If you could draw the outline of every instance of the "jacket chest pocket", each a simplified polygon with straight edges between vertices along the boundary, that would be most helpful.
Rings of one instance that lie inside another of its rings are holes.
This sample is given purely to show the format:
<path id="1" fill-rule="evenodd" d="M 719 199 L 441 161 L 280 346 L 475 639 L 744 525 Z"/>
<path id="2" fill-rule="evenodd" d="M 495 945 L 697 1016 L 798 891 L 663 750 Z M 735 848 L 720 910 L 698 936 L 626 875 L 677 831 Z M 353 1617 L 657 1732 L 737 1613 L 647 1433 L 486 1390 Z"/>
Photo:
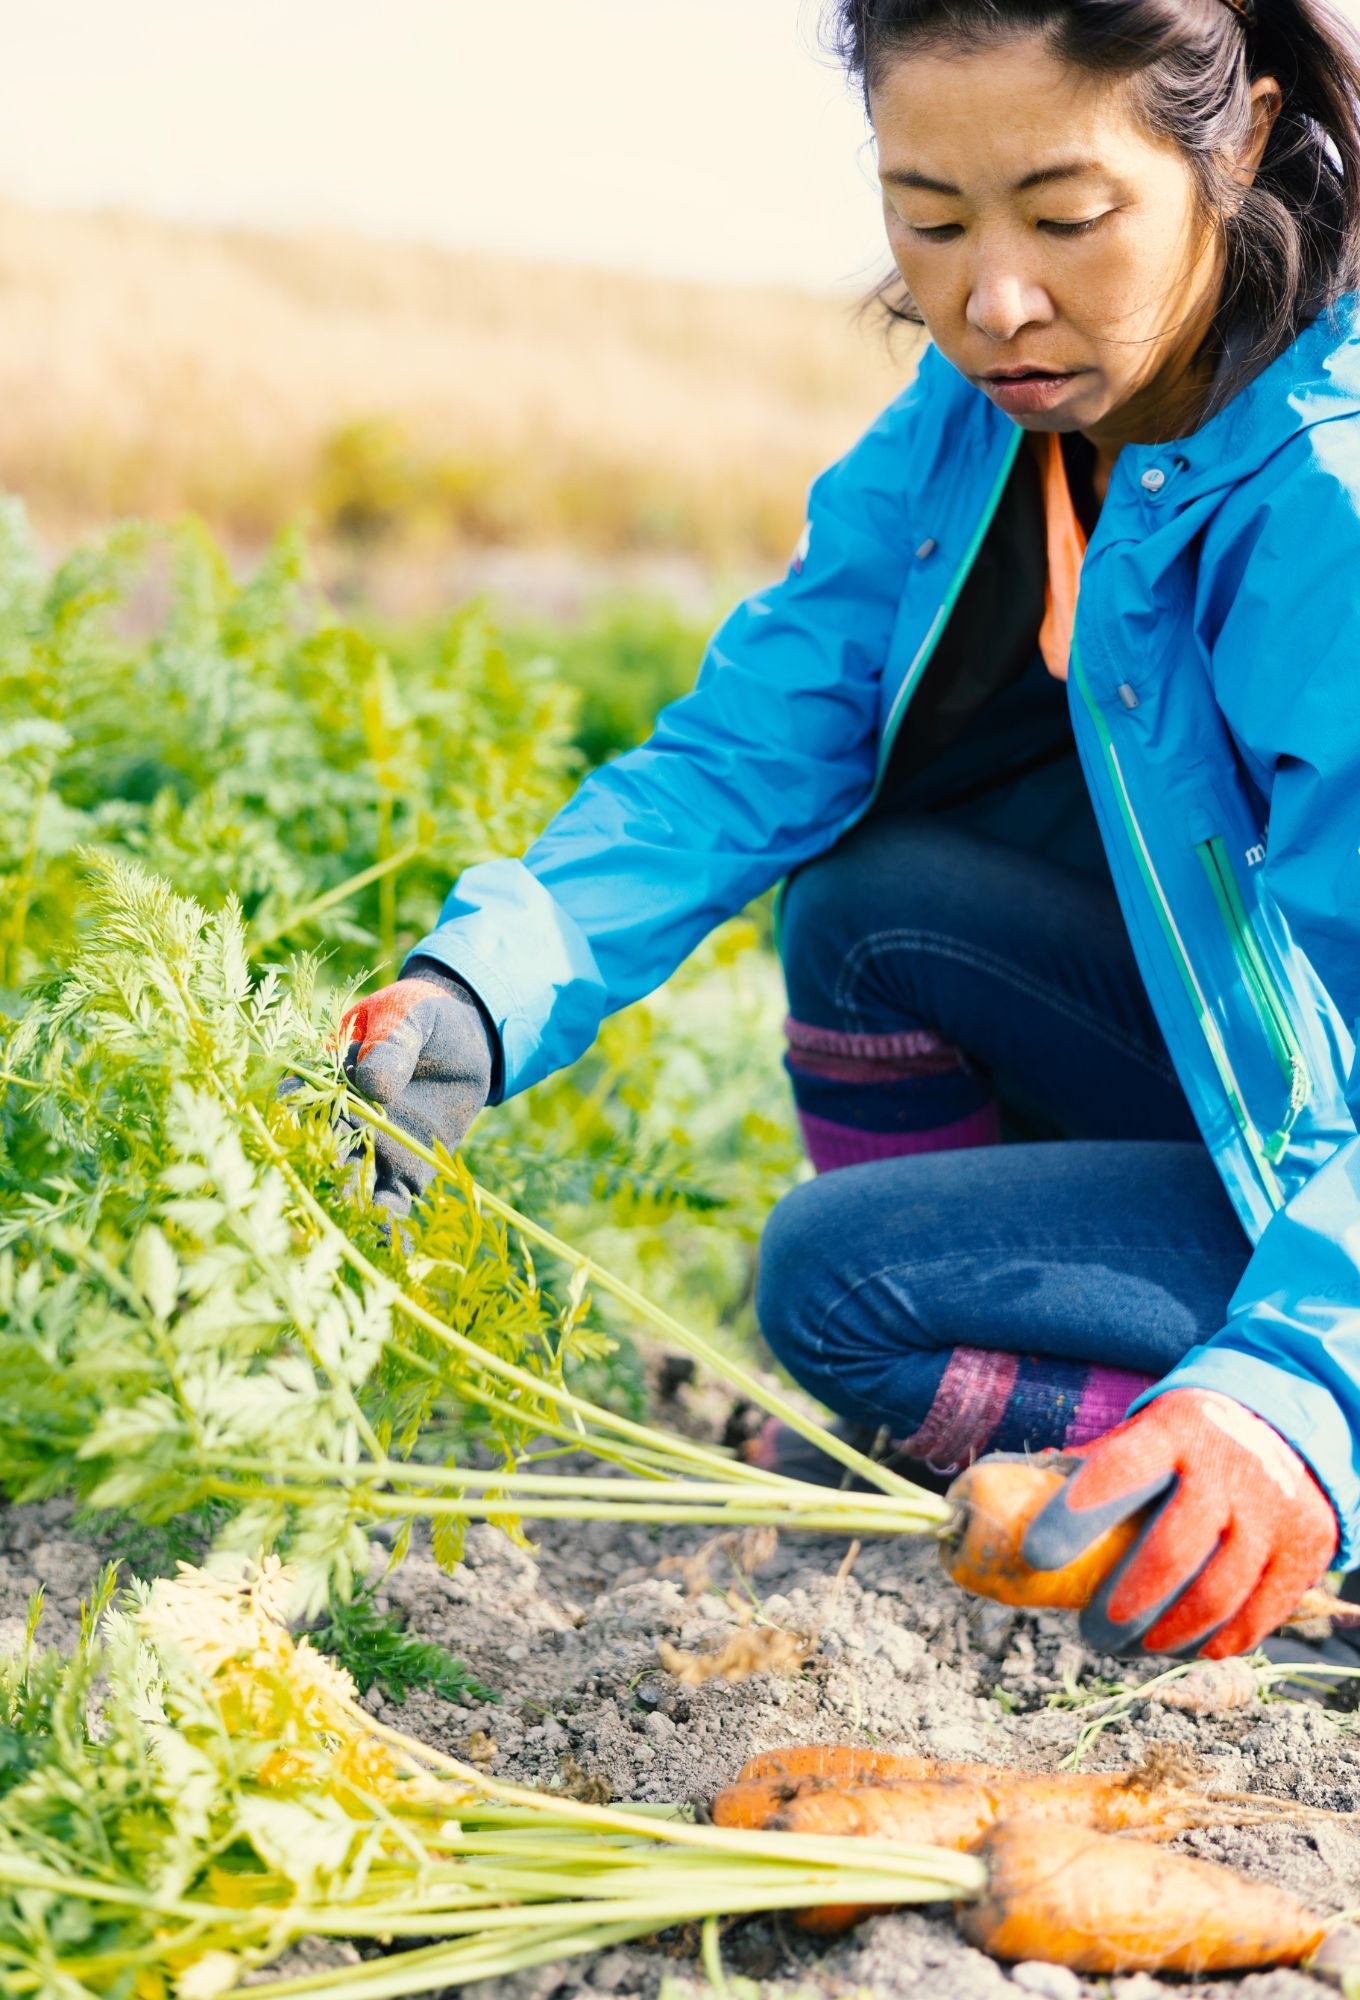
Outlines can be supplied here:
<path id="1" fill-rule="evenodd" d="M 1193 848 L 1209 885 L 1213 908 L 1235 973 L 1232 990 L 1219 993 L 1225 1031 L 1254 1032 L 1269 1057 L 1284 1095 L 1282 1105 L 1271 1092 L 1272 1111 L 1260 1135 L 1264 1156 L 1273 1166 L 1283 1160 L 1295 1127 L 1314 1094 L 1313 1079 L 1291 1003 L 1268 948 L 1253 921 L 1226 836 L 1216 831 L 1196 840 Z M 1265 842 L 1251 842 L 1243 857 L 1248 869 L 1262 865 L 1266 856 Z"/>

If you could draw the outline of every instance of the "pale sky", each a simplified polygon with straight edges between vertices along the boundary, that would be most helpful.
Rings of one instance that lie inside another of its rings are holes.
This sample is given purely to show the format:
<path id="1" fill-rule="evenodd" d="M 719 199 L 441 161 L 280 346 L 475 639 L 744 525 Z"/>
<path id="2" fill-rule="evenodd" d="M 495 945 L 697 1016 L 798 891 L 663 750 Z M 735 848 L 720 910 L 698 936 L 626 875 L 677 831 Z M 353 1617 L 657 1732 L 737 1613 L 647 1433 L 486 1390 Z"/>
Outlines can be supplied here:
<path id="1" fill-rule="evenodd" d="M 0 193 L 55 206 L 127 206 L 173 216 L 280 226 L 315 223 L 578 262 L 734 281 L 789 281 L 819 287 L 858 287 L 886 258 L 862 111 L 816 40 L 818 0 L 0 0 Z"/>
<path id="2" fill-rule="evenodd" d="M 664 274 L 858 288 L 887 261 L 862 111 L 815 37 L 820 0 L 0 0 L 0 193 L 58 206 L 128 206 L 172 216 L 282 226 L 313 223 Z"/>

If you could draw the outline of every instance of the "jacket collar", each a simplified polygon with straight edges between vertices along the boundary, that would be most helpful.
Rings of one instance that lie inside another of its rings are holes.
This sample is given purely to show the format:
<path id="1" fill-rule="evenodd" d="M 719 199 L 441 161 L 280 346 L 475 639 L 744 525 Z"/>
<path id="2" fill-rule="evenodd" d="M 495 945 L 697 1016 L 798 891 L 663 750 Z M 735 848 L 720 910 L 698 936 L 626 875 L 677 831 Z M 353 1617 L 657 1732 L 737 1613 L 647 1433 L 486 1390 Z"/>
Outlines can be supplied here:
<path id="1" fill-rule="evenodd" d="M 1185 438 L 1125 447 L 1118 466 L 1139 487 L 1146 472 L 1156 469 L 1166 473 L 1165 503 L 1183 505 L 1238 483 L 1255 472 L 1293 437 L 1317 424 L 1360 413 L 1360 295 L 1348 294 L 1304 328 L 1296 340 L 1205 424 Z"/>
<path id="2" fill-rule="evenodd" d="M 1109 499 L 1155 500 L 1161 509 L 1179 508 L 1234 486 L 1251 476 L 1295 435 L 1323 422 L 1360 413 L 1360 293 L 1348 294 L 1304 328 L 1296 340 L 1210 420 L 1185 438 L 1124 447 L 1115 468 Z M 982 392 L 970 387 L 972 394 L 994 420 L 998 445 L 1011 436 L 1016 427 Z"/>

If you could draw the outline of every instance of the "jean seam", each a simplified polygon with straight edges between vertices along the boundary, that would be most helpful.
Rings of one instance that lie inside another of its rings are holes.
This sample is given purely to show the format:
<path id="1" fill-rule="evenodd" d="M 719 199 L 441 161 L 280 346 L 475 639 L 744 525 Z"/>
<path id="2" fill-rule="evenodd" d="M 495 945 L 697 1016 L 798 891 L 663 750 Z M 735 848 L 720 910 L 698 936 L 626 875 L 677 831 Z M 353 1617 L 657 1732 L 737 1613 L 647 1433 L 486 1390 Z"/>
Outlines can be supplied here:
<path id="1" fill-rule="evenodd" d="M 1088 1008 L 999 957 L 938 934 L 915 930 L 880 932 L 860 941 L 843 961 L 834 992 L 835 1005 L 854 1018 L 858 1032 L 868 1032 L 862 1026 L 864 1014 L 850 992 L 868 965 L 887 952 L 908 948 L 929 951 L 1008 981 L 1014 988 L 1049 1005 L 1055 1012 L 1085 1027 L 1087 1031 L 1173 1085 L 1179 1081 L 1172 1065 L 1123 1031 L 1110 1026 Z"/>
<path id="2" fill-rule="evenodd" d="M 975 1244 L 967 1250 L 941 1253 L 901 1261 L 864 1274 L 840 1293 L 821 1315 L 817 1328 L 810 1336 L 810 1349 L 819 1361 L 825 1359 L 826 1329 L 833 1316 L 838 1313 L 867 1286 L 899 1271 L 932 1269 L 949 1264 L 974 1264 L 980 1255 L 1006 1247 Z M 1066 1250 L 1088 1257 L 1117 1254 L 1132 1249 L 1155 1250 L 1160 1257 L 1202 1259 L 1205 1254 L 1205 1245 L 1167 1245 L 1160 1237 L 1145 1245 L 1131 1244 L 1125 1238 L 1113 1243 L 1072 1245 L 1068 1243 L 1048 1245 L 1027 1238 L 1023 1248 L 1024 1254 L 1035 1253 L 1039 1258 L 1052 1257 Z M 968 1345 L 957 1341 L 951 1345 Z"/>

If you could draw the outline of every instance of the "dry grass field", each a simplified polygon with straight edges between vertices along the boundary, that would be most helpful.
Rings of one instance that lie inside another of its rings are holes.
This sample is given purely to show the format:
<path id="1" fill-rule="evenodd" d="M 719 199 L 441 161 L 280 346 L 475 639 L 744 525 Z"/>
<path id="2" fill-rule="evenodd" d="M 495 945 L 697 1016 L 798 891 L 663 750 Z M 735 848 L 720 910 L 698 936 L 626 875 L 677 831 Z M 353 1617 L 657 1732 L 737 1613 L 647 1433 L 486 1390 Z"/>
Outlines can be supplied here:
<path id="1" fill-rule="evenodd" d="M 318 233 L 288 235 L 174 225 L 126 214 L 51 213 L 0 203 L 0 485 L 24 495 L 43 530 L 62 541 L 114 515 L 200 511 L 237 546 L 251 546 L 301 512 L 324 534 L 376 551 L 381 547 L 569 548 L 588 558 L 659 550 L 738 567 L 784 553 L 797 531 L 804 488 L 911 372 L 910 344 L 891 353 L 878 323 L 857 322 L 852 303 L 789 292 L 711 288 Z"/>

